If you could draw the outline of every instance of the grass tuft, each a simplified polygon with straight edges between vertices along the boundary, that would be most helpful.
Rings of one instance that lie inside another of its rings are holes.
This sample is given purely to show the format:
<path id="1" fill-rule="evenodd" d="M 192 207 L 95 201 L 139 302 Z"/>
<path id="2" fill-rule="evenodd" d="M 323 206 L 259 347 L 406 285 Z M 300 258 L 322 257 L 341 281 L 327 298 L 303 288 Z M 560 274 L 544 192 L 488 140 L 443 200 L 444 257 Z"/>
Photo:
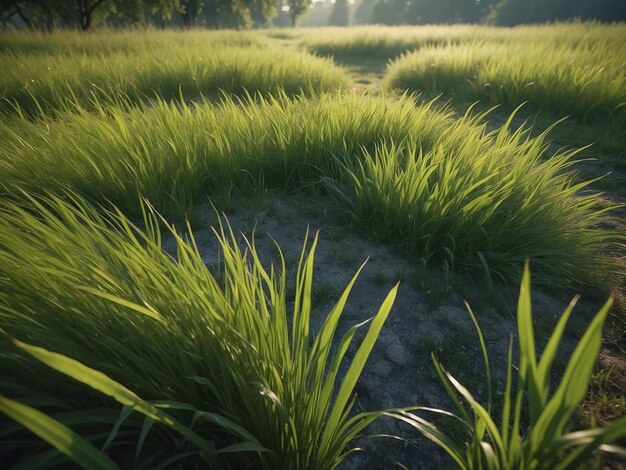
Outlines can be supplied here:
<path id="1" fill-rule="evenodd" d="M 354 326 L 340 339 L 337 350 L 331 350 L 340 317 L 359 270 L 340 297 L 314 338 L 310 329 L 315 238 L 307 249 L 306 239 L 297 272 L 294 304 L 287 301 L 285 265 L 264 269 L 253 246 L 238 247 L 228 226 L 220 226 L 215 233 L 221 246 L 223 288 L 203 262 L 191 233 L 184 236 L 164 224 L 145 204 L 141 231 L 117 210 L 100 212 L 77 196 L 68 195 L 71 204 L 51 195 L 44 199 L 27 196 L 28 203 L 0 202 L 0 351 L 2 355 L 0 392 L 13 401 L 0 401 L 0 409 L 29 428 L 33 417 L 47 425 L 38 434 L 74 459 L 93 457 L 93 446 L 106 448 L 121 466 L 135 453 L 145 463 L 166 459 L 218 468 L 257 465 L 263 468 L 335 468 L 350 451 L 349 444 L 380 412 L 351 413 L 353 389 L 396 296 L 396 286 L 370 321 Z M 2 435 L 15 439 L 16 445 L 0 447 L 0 456 L 18 461 L 40 449 L 42 459 L 58 457 L 0 417 Z M 178 255 L 173 259 L 161 249 L 161 229 L 176 241 Z M 357 332 L 369 325 L 351 361 L 344 357 Z M 86 440 L 71 449 L 71 429 Z M 12 343 L 8 338 L 19 338 L 29 343 Z M 340 380 L 338 372 L 345 365 L 347 370 Z M 140 420 L 130 409 L 146 416 Z"/>
<path id="2" fill-rule="evenodd" d="M 602 33 L 604 37 L 582 39 L 571 35 L 566 39 L 548 35 L 523 35 L 509 37 L 507 41 L 498 41 L 474 39 L 457 45 L 440 45 L 423 47 L 417 52 L 407 53 L 388 65 L 384 84 L 391 89 L 419 91 L 434 95 L 441 94 L 468 101 L 480 100 L 513 108 L 525 102 L 534 108 L 555 115 L 570 115 L 581 121 L 624 119 L 623 114 L 626 109 L 626 75 L 624 68 L 626 57 L 620 44 L 626 40 L 623 27 L 608 28 L 590 25 L 591 33 Z"/>
<path id="3" fill-rule="evenodd" d="M 206 32 L 127 32 L 118 35 L 101 32 L 86 36 L 66 32 L 61 34 L 1 33 L 0 41 L 0 68 L 5 71 L 0 79 L 0 89 L 3 99 L 0 109 L 10 113 L 15 111 L 15 105 L 30 115 L 68 108 L 68 101 L 87 107 L 95 101 L 116 103 L 121 92 L 133 103 L 143 103 L 159 98 L 166 100 L 177 100 L 183 97 L 194 100 L 219 98 L 223 94 L 235 96 L 256 95 L 277 95 L 282 92 L 292 95 L 303 93 L 312 96 L 328 90 L 335 90 L 347 85 L 347 75 L 329 60 L 305 52 L 276 50 L 259 37 L 245 34 Z"/>

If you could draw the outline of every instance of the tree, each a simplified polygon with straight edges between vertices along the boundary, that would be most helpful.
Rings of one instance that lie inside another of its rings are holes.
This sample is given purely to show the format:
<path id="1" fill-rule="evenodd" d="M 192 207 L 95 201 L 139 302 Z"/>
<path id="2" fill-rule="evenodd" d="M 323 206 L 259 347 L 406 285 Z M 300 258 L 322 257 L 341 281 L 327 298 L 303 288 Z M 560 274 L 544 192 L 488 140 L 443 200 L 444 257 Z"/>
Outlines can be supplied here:
<path id="1" fill-rule="evenodd" d="M 406 11 L 407 9 L 407 4 L 406 0 L 380 0 L 374 7 L 372 13 L 372 19 L 373 23 L 389 25 L 398 24 L 403 24 L 407 23 Z"/>
<path id="2" fill-rule="evenodd" d="M 204 6 L 204 0 L 180 0 L 180 6 L 179 11 L 182 17 L 183 25 L 187 28 L 189 28 L 197 25 L 198 18 L 201 13 Z"/>
<path id="3" fill-rule="evenodd" d="M 277 15 L 277 2 L 274 0 L 252 0 L 250 7 L 251 16 L 255 26 L 262 27 L 271 25 L 272 21 Z"/>
<path id="4" fill-rule="evenodd" d="M 354 24 L 368 24 L 372 23 L 373 9 L 376 3 L 376 0 L 361 0 L 356 7 L 354 11 L 353 20 Z"/>
<path id="5" fill-rule="evenodd" d="M 313 3 L 299 22 L 299 25 L 305 27 L 323 27 L 329 25 L 329 19 L 333 5 L 324 1 L 318 1 Z"/>
<path id="6" fill-rule="evenodd" d="M 55 27 L 73 27 L 76 23 L 76 14 L 74 2 L 47 0 L 2 0 L 0 3 L 0 9 L 2 17 L 2 21 L 5 25 L 10 22 L 15 26 L 24 26 L 28 28 L 51 29 Z"/>
<path id="7" fill-rule="evenodd" d="M 89 29 L 92 23 L 93 14 L 98 7 L 104 7 L 107 1 L 108 0 L 96 0 L 92 2 L 89 0 L 76 0 L 78 17 L 78 23 L 79 27 L 82 31 Z M 112 5 L 106 5 L 106 6 L 110 7 Z"/>
<path id="8" fill-rule="evenodd" d="M 289 12 L 291 18 L 292 26 L 295 27 L 298 19 L 307 11 L 311 3 L 311 0 L 288 0 Z"/>
<path id="9" fill-rule="evenodd" d="M 428 23 L 460 23 L 458 22 L 471 23 L 478 22 L 482 19 L 485 0 L 481 1 L 471 0 L 412 0 L 407 9 L 406 17 L 408 22 L 421 24 Z"/>
<path id="10" fill-rule="evenodd" d="M 328 24 L 332 26 L 348 26 L 350 18 L 349 6 L 347 0 L 335 0 L 332 10 L 329 17 Z"/>
<path id="11" fill-rule="evenodd" d="M 116 16 L 127 21 L 139 21 L 143 16 L 144 8 L 148 8 L 154 13 L 159 12 L 164 16 L 168 16 L 176 9 L 180 8 L 179 0 L 1 0 L 0 5 L 4 24 L 15 15 L 28 28 L 43 28 L 47 29 L 59 26 L 64 27 L 76 27 L 84 31 L 91 28 L 96 18 L 105 22 L 110 16 Z"/>
<path id="12" fill-rule="evenodd" d="M 0 17 L 3 25 L 5 25 L 12 22 L 14 26 L 17 26 L 14 19 L 16 16 L 25 25 L 30 28 L 31 26 L 31 20 L 26 14 L 24 10 L 25 5 L 23 4 L 26 2 L 7 0 L 0 0 Z"/>
<path id="13" fill-rule="evenodd" d="M 454 22 L 455 14 L 451 0 L 414 0 L 411 4 L 411 9 L 417 17 L 418 23 L 439 23 Z"/>
<path id="14" fill-rule="evenodd" d="M 521 24 L 565 20 L 573 18 L 579 18 L 585 20 L 595 19 L 603 21 L 626 21 L 626 2 L 622 0 L 597 0 L 593 2 L 586 0 L 500 0 L 489 16 L 489 22 L 499 25 L 507 26 Z"/>
<path id="15" fill-rule="evenodd" d="M 537 18 L 535 12 L 535 1 L 521 0 L 501 0 L 496 6 L 489 18 L 489 21 L 497 25 L 506 26 L 511 26 L 519 24 L 525 24 L 537 22 Z"/>

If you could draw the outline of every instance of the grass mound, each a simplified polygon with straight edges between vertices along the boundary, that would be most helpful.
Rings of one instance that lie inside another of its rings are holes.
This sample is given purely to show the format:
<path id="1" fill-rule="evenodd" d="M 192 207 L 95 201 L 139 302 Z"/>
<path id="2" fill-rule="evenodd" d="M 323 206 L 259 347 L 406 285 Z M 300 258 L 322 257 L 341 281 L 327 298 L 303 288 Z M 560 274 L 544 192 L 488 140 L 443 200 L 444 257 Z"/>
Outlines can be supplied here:
<path id="1" fill-rule="evenodd" d="M 0 352 L 1 394 L 42 411 L 62 426 L 67 426 L 98 447 L 105 448 L 121 467 L 181 464 L 214 468 L 334 468 L 347 454 L 349 441 L 381 413 L 351 413 L 353 389 L 396 296 L 394 287 L 371 322 L 351 361 L 342 360 L 361 324 L 350 329 L 339 341 L 340 347 L 330 352 L 337 326 L 356 274 L 313 339 L 309 328 L 314 256 L 317 237 L 302 253 L 296 278 L 294 303 L 287 302 L 285 265 L 265 270 L 253 246 L 243 251 L 224 227 L 216 232 L 221 248 L 220 282 L 206 267 L 193 239 L 169 229 L 177 244 L 176 260 L 161 249 L 160 219 L 146 208 L 142 231 L 118 212 L 101 213 L 79 198 L 70 196 L 71 204 L 52 196 L 45 199 L 28 198 L 26 205 L 0 201 Z M 0 459 L 22 461 L 23 466 L 60 464 L 58 452 L 49 451 L 0 412 L 0 436 L 12 443 L 0 446 Z M 23 339 L 39 347 L 29 349 L 30 353 L 96 390 L 89 389 L 45 367 L 12 345 L 10 338 Z M 0 406 L 14 417 L 39 415 L 0 398 Z M 54 422 L 38 429 L 40 437 L 51 437 Z M 80 455 L 79 442 L 66 453 Z M 348 362 L 345 374 L 337 381 L 338 370 Z M 124 405 L 123 410 L 100 391 Z"/>
<path id="2" fill-rule="evenodd" d="M 313 56 L 305 52 L 273 50 L 255 36 L 244 35 L 240 39 L 232 33 L 165 33 L 163 37 L 150 33 L 129 32 L 118 35 L 112 35 L 110 39 L 103 35 L 76 37 L 70 33 L 49 36 L 50 42 L 41 44 L 48 36 L 11 34 L 2 36 L 5 50 L 0 56 L 0 67 L 5 71 L 0 79 L 0 90 L 5 101 L 1 106 L 5 111 L 12 111 L 15 104 L 31 115 L 41 107 L 44 111 L 55 110 L 65 105 L 69 99 L 86 106 L 95 99 L 115 102 L 120 91 L 135 103 L 144 102 L 157 96 L 165 100 L 181 98 L 181 94 L 190 100 L 205 97 L 214 98 L 223 92 L 234 95 L 256 94 L 265 95 L 278 94 L 279 90 L 292 95 L 303 93 L 310 95 L 339 88 L 348 84 L 346 74 L 329 60 Z M 7 44 L 15 43 L 15 49 L 6 49 Z"/>
<path id="3" fill-rule="evenodd" d="M 623 48 L 616 44 L 626 40 L 626 28 L 607 29 L 605 40 L 592 41 L 562 40 L 555 38 L 529 37 L 523 40 L 498 43 L 491 41 L 477 41 L 456 45 L 422 48 L 419 52 L 409 53 L 399 58 L 388 66 L 385 81 L 388 88 L 400 90 L 421 91 L 435 95 L 440 93 L 469 101 L 478 100 L 513 107 L 527 101 L 533 108 L 557 115 L 571 115 L 582 121 L 598 118 L 623 119 L 626 103 L 626 74 L 624 70 L 626 55 Z"/>
<path id="4" fill-rule="evenodd" d="M 122 52 L 139 52 L 144 53 L 150 50 L 159 51 L 164 55 L 170 50 L 181 48 L 197 50 L 208 47 L 246 47 L 251 46 L 264 47 L 268 46 L 266 39 L 257 33 L 247 31 L 185 30 L 126 30 L 101 28 L 88 33 L 72 30 L 56 30 L 51 33 L 32 31 L 1 31 L 0 36 L 0 51 L 4 53 L 65 55 L 76 54 L 86 54 L 107 55 Z"/>
<path id="5" fill-rule="evenodd" d="M 312 52 L 326 56 L 331 56 L 340 61 L 347 61 L 366 58 L 375 59 L 388 59 L 396 57 L 402 53 L 430 45 L 436 45 L 455 44 L 476 36 L 485 36 L 498 29 L 466 25 L 457 25 L 453 26 L 396 26 L 392 27 L 384 26 L 369 26 L 346 28 L 324 28 L 324 34 L 307 34 L 303 39 L 303 44 Z"/>
<path id="6" fill-rule="evenodd" d="M 236 103 L 225 101 L 219 105 L 175 106 L 160 101 L 153 106 L 127 109 L 103 105 L 95 115 L 82 110 L 33 121 L 21 118 L 1 126 L 0 169 L 5 196 L 18 187 L 36 192 L 61 191 L 69 187 L 98 201 L 109 200 L 129 212 L 135 211 L 143 195 L 159 210 L 171 215 L 187 213 L 204 193 L 212 197 L 261 182 L 268 187 L 289 188 L 316 187 L 332 193 L 356 226 L 425 258 L 445 258 L 453 267 L 488 273 L 489 277 L 516 278 L 525 259 L 531 259 L 540 278 L 549 282 L 591 282 L 597 272 L 612 273 L 616 266 L 604 254 L 623 239 L 611 231 L 597 228 L 607 217 L 594 194 L 581 194 L 587 183 L 575 184 L 571 169 L 574 152 L 561 152 L 542 163 L 547 148 L 546 133 L 532 139 L 523 128 L 511 133 L 507 123 L 500 131 L 487 132 L 479 117 L 452 118 L 452 114 L 406 98 L 395 100 L 347 95 L 321 97 L 314 101 L 282 99 Z"/>
<path id="7" fill-rule="evenodd" d="M 493 44 L 505 44 L 532 45 L 546 50 L 553 46 L 565 46 L 576 47 L 580 45 L 592 46 L 603 43 L 607 44 L 612 51 L 619 51 L 624 41 L 624 26 L 589 23 L 564 23 L 547 25 L 531 25 L 508 28 L 468 25 L 385 26 L 363 26 L 348 28 L 326 28 L 301 32 L 302 44 L 315 53 L 333 57 L 337 60 L 350 62 L 366 59 L 392 59 L 402 54 L 426 47 L 447 46 L 487 41 Z"/>

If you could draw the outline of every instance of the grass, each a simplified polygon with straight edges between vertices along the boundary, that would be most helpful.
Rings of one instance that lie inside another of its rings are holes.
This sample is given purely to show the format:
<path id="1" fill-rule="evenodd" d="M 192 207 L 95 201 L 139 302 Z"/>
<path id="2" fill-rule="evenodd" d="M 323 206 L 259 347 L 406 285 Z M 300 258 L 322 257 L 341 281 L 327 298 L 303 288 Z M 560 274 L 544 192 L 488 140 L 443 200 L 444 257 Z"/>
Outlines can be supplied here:
<path id="1" fill-rule="evenodd" d="M 429 25 L 417 28 L 413 26 L 377 26 L 355 27 L 347 29 L 337 28 L 324 28 L 324 34 L 305 34 L 301 42 L 312 52 L 325 56 L 331 56 L 341 62 L 353 62 L 364 58 L 375 59 L 391 59 L 405 52 L 415 50 L 425 46 L 459 43 L 471 37 L 493 34 L 498 29 L 468 25 L 456 25 L 451 27 L 433 26 Z"/>
<path id="2" fill-rule="evenodd" d="M 121 35 L 98 33 L 85 41 L 79 40 L 75 34 L 65 33 L 59 36 L 29 35 L 22 33 L 4 33 L 0 35 L 0 49 L 4 43 L 4 52 L 0 54 L 0 67 L 5 71 L 0 79 L 0 91 L 4 99 L 1 108 L 6 112 L 13 112 L 15 105 L 19 105 L 21 111 L 31 115 L 42 109 L 47 112 L 66 107 L 69 100 L 85 106 L 96 100 L 116 102 L 120 91 L 133 103 L 141 103 L 159 97 L 166 100 L 179 99 L 183 96 L 188 99 L 215 98 L 222 94 L 243 96 L 248 94 L 265 96 L 282 92 L 293 95 L 303 93 L 311 95 L 347 86 L 347 75 L 329 60 L 298 51 L 278 51 L 270 47 L 257 36 L 195 32 L 179 33 L 170 32 L 161 36 L 157 33 L 128 32 Z"/>
<path id="3" fill-rule="evenodd" d="M 51 33 L 32 31 L 3 31 L 0 35 L 0 52 L 22 55 L 36 55 L 57 54 L 61 55 L 88 54 L 110 55 L 121 52 L 130 53 L 145 53 L 152 49 L 156 49 L 164 55 L 168 50 L 187 49 L 199 50 L 209 47 L 265 47 L 269 45 L 263 36 L 252 32 L 236 31 L 189 30 L 185 31 L 169 30 L 137 30 L 99 29 L 86 34 L 69 30 L 58 30 Z"/>
<path id="4" fill-rule="evenodd" d="M 624 70 L 626 56 L 617 44 L 626 40 L 626 29 L 617 26 L 603 31 L 606 36 L 603 40 L 582 42 L 576 40 L 560 41 L 556 38 L 522 37 L 518 41 L 499 42 L 479 40 L 464 43 L 459 45 L 422 47 L 418 52 L 405 54 L 389 65 L 385 81 L 388 88 L 439 94 L 469 100 L 481 100 L 489 103 L 515 107 L 526 101 L 531 107 L 557 115 L 570 115 L 581 121 L 604 120 L 617 120 L 618 128 L 624 124 L 624 114 L 626 103 L 626 74 Z"/>
<path id="5" fill-rule="evenodd" d="M 509 134 L 508 124 L 498 131 L 486 132 L 481 115 L 453 120 L 450 113 L 406 99 L 393 100 L 344 94 L 322 97 L 316 101 L 281 99 L 236 103 L 224 100 L 220 105 L 174 106 L 161 101 L 149 107 L 130 108 L 102 105 L 96 115 L 81 109 L 32 121 L 22 116 L 5 127 L 0 152 L 0 168 L 5 195 L 14 193 L 17 186 L 32 191 L 59 191 L 69 187 L 97 201 L 109 200 L 128 212 L 136 210 L 141 194 L 160 211 L 179 216 L 189 211 L 204 194 L 221 193 L 223 187 L 248 187 L 262 181 L 267 188 L 322 187 L 334 196 L 351 221 L 379 238 L 426 258 L 444 257 L 453 269 L 469 269 L 495 278 L 514 279 L 524 259 L 531 258 L 546 282 L 590 282 L 599 269 L 614 273 L 618 268 L 603 253 L 609 248 L 619 249 L 620 237 L 613 232 L 595 228 L 608 217 L 594 194 L 582 194 L 587 183 L 575 184 L 570 170 L 575 152 L 561 152 L 540 164 L 547 147 L 545 134 L 531 139 L 523 128 Z"/>
<path id="6" fill-rule="evenodd" d="M 253 246 L 241 249 L 224 225 L 215 232 L 222 251 L 223 287 L 204 264 L 190 232 L 185 237 L 163 223 L 146 205 L 142 231 L 117 211 L 100 210 L 69 194 L 71 204 L 53 196 L 28 199 L 28 203 L 0 202 L 0 352 L 3 395 L 0 408 L 72 458 L 89 447 L 75 439 L 72 449 L 71 431 L 80 434 L 90 445 L 102 448 L 123 467 L 133 461 L 148 466 L 157 459 L 218 468 L 257 465 L 261 468 L 333 468 L 349 454 L 349 442 L 381 412 L 351 414 L 353 389 L 396 296 L 394 287 L 373 319 L 349 329 L 330 353 L 337 325 L 359 270 L 330 312 L 315 338 L 310 335 L 309 318 L 315 303 L 313 268 L 317 236 L 307 248 L 306 240 L 297 270 L 294 302 L 287 301 L 285 265 L 264 269 Z M 48 463 L 58 457 L 2 417 L 0 456 L 7 461 L 29 458 Z M 336 376 L 356 332 L 370 324 L 340 381 Z M 174 259 L 161 250 L 161 229 L 177 240 L 177 255 Z M 35 346 L 12 342 L 11 338 L 21 339 Z M 148 419 L 130 415 L 133 408 Z"/>
<path id="7" fill-rule="evenodd" d="M 432 97 L 442 94 L 461 113 L 479 99 L 484 110 L 493 104 L 503 106 L 506 114 L 523 102 L 529 102 L 523 114 L 534 120 L 539 119 L 537 127 L 547 128 L 556 120 L 566 115 L 573 117 L 557 129 L 563 145 L 581 147 L 594 144 L 584 156 L 597 157 L 608 165 L 623 168 L 626 163 L 623 150 L 626 144 L 626 124 L 623 109 L 625 101 L 624 66 L 626 58 L 622 52 L 626 31 L 623 25 L 603 25 L 591 23 L 569 23 L 501 28 L 465 25 L 443 26 L 397 27 L 372 26 L 343 29 L 331 28 L 300 33 L 302 44 L 315 53 L 332 57 L 350 70 L 356 87 L 367 89 L 369 93 L 379 93 L 381 88 L 417 91 Z M 610 177 L 599 182 L 601 189 L 619 190 L 623 185 Z M 595 176 L 607 173 L 604 169 L 588 175 Z"/>
<path id="8" fill-rule="evenodd" d="M 624 456 L 626 451 L 606 443 L 626 437 L 626 418 L 617 419 L 605 428 L 595 428 L 570 432 L 567 425 L 577 406 L 584 398 L 601 345 L 602 329 L 613 301 L 611 297 L 597 313 L 572 354 L 562 377 L 551 394 L 551 371 L 567 321 L 578 299 L 574 299 L 561 316 L 542 353 L 537 355 L 531 309 L 530 272 L 526 264 L 521 284 L 517 313 L 519 348 L 519 367 L 515 367 L 517 379 L 513 380 L 513 337 L 509 342 L 506 383 L 500 421 L 493 411 L 491 374 L 485 341 L 475 316 L 468 305 L 468 310 L 477 330 L 484 360 L 488 398 L 486 407 L 480 404 L 465 386 L 446 370 L 433 353 L 432 357 L 435 369 L 449 397 L 457 410 L 456 414 L 440 409 L 417 408 L 421 413 L 428 412 L 454 418 L 466 434 L 465 441 L 458 445 L 457 438 L 421 416 L 404 412 L 389 414 L 415 428 L 446 451 L 461 469 L 487 468 L 492 470 L 515 468 L 561 469 L 576 468 L 587 461 L 595 450 L 599 449 Z M 521 425 L 525 413 L 529 416 L 529 426 Z"/>
<path id="9" fill-rule="evenodd" d="M 572 47 L 608 42 L 611 49 L 618 50 L 623 40 L 623 26 L 588 23 L 569 23 L 545 25 L 526 25 L 513 28 L 503 28 L 463 24 L 457 25 L 383 26 L 361 26 L 349 28 L 329 28 L 304 30 L 298 34 L 303 45 L 311 51 L 322 55 L 334 57 L 338 61 L 351 63 L 358 60 L 369 59 L 387 60 L 395 58 L 401 54 L 417 50 L 425 47 L 457 45 L 479 41 L 488 41 L 495 44 L 541 43 L 560 46 L 566 44 Z"/>
<path id="10" fill-rule="evenodd" d="M 269 212 L 282 190 L 298 191 L 300 212 L 312 215 L 328 209 L 346 224 L 332 232 L 333 254 L 344 265 L 354 258 L 343 230 L 359 230 L 408 254 L 406 263 L 424 263 L 415 280 L 433 306 L 465 285 L 464 272 L 494 293 L 519 276 L 524 260 L 531 259 L 537 281 L 550 288 L 569 286 L 598 292 L 599 286 L 622 281 L 624 237 L 605 197 L 619 195 L 619 176 L 588 182 L 584 177 L 623 167 L 624 114 L 624 25 L 571 24 L 506 28 L 467 26 L 335 28 L 244 32 L 111 31 L 0 34 L 0 93 L 0 268 L 0 394 L 0 459 L 62 466 L 68 457 L 89 463 L 104 453 L 120 466 L 243 466 L 332 468 L 346 456 L 352 438 L 381 413 L 350 415 L 352 389 L 390 305 L 384 305 L 359 351 L 343 386 L 328 363 L 339 360 L 355 329 L 334 343 L 332 338 L 345 298 L 335 285 L 311 280 L 312 251 L 280 262 L 272 270 L 262 267 L 252 247 L 242 252 L 226 228 L 218 232 L 226 265 L 205 267 L 189 233 L 176 233 L 145 204 L 147 199 L 167 220 L 206 219 L 210 204 L 227 212 L 249 199 L 243 215 L 251 222 Z M 588 398 L 578 413 L 586 423 L 607 425 L 625 413 L 617 367 L 592 373 Z M 307 311 L 339 297 L 322 338 L 309 335 Z M 161 231 L 177 240 L 174 258 L 161 251 Z M 467 345 L 460 331 L 434 347 Z M 58 449 L 54 450 L 9 420 L 9 415 Z M 379 272 L 370 282 L 391 286 L 391 275 Z M 551 124 L 566 113 L 576 118 L 553 131 Z M 292 265 L 297 270 L 295 288 L 284 280 Z M 537 111 L 535 130 L 519 123 Z M 477 112 L 494 103 L 502 107 L 489 115 Z M 572 149 L 594 141 L 602 145 L 578 152 Z M 602 162 L 574 161 L 598 153 Z M 592 193 L 599 184 L 610 190 L 607 196 Z M 530 102 L 520 113 L 509 114 L 522 101 Z M 446 358 L 459 363 L 460 354 L 446 351 Z M 441 276 L 432 276 L 433 266 L 444 266 Z M 351 84 L 366 94 L 344 92 Z M 463 433 L 455 421 L 454 440 Z M 466 113 L 468 102 L 482 101 Z M 423 97 L 403 93 L 420 89 Z M 454 108 L 434 104 L 448 100 Z"/>

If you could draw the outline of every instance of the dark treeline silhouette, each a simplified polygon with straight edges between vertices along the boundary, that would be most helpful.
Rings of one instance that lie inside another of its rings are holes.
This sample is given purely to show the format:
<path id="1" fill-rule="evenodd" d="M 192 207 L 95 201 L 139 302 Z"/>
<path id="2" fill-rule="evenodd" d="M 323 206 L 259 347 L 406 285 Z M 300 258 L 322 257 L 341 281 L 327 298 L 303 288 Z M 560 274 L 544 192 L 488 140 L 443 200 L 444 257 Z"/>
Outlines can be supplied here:
<path id="1" fill-rule="evenodd" d="M 490 14 L 487 19 L 496 24 L 506 26 L 520 24 L 539 23 L 577 18 L 584 20 L 597 20 L 609 22 L 626 21 L 626 0 L 501 0 Z"/>
<path id="2" fill-rule="evenodd" d="M 362 0 L 355 6 L 353 18 L 354 24 L 417 24 L 440 23 L 485 23 L 508 26 L 520 24 L 540 23 L 578 18 L 582 20 L 619 21 L 626 21 L 626 0 Z"/>
<path id="3" fill-rule="evenodd" d="M 277 0 L 0 0 L 0 23 L 6 28 L 31 28 L 38 29 L 75 28 L 87 30 L 96 25 L 122 26 L 141 25 L 153 25 L 158 27 L 171 26 L 178 27 L 239 28 L 270 25 L 281 6 Z M 289 0 L 296 8 L 291 9 L 300 15 L 306 12 L 309 0 Z"/>
<path id="4" fill-rule="evenodd" d="M 508 26 L 519 24 L 538 23 L 571 19 L 610 21 L 626 21 L 626 0 L 356 0 L 353 4 L 348 0 L 327 0 L 312 2 L 308 0 L 0 0 L 0 22 L 4 27 L 45 29 L 66 28 L 90 29 L 94 25 L 126 26 L 136 24 L 151 24 L 158 27 L 167 26 L 220 28 L 229 27 L 240 28 L 270 26 L 295 26 L 299 18 L 304 17 L 301 25 L 312 26 L 362 24 L 385 24 L 389 25 L 441 23 L 485 23 Z"/>
<path id="5" fill-rule="evenodd" d="M 356 0 L 354 4 L 349 4 L 348 19 L 342 11 L 346 3 L 342 0 L 314 3 L 309 13 L 302 21 L 302 25 L 311 26 L 361 24 L 377 24 L 396 25 L 407 24 L 484 23 L 507 26 L 520 24 L 554 22 L 577 18 L 583 20 L 596 20 L 609 22 L 626 21 L 626 0 Z M 342 22 L 337 21 L 338 17 L 343 18 Z"/>

